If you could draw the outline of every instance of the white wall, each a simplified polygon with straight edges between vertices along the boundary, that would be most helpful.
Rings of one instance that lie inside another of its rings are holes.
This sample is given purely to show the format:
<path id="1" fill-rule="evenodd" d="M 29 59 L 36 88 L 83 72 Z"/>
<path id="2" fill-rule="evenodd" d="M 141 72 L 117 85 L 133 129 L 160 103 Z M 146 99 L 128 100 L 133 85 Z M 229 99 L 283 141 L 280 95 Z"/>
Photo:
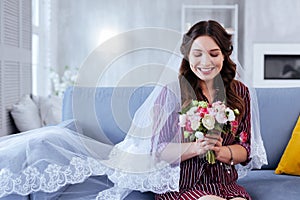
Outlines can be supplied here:
<path id="1" fill-rule="evenodd" d="M 247 71 L 248 77 L 252 78 L 253 70 L 253 45 L 256 43 L 300 43 L 300 24 L 298 20 L 300 17 L 300 1 L 296 0 L 191 0 L 173 0 L 172 4 L 166 0 L 162 1 L 158 0 L 149 1 L 129 0 L 117 0 L 113 1 L 97 0 L 79 0 L 75 1 L 71 0 L 62 0 L 57 2 L 57 15 L 59 20 L 57 26 L 57 55 L 55 62 L 58 68 L 62 68 L 66 65 L 73 67 L 80 67 L 90 52 L 96 48 L 105 39 L 105 34 L 116 34 L 137 28 L 153 26 L 167 28 L 180 31 L 181 19 L 181 4 L 239 4 L 239 61 Z"/>
<path id="2" fill-rule="evenodd" d="M 134 29 L 146 27 L 158 27 L 180 31 L 181 29 L 181 8 L 182 4 L 198 5 L 201 4 L 233 4 L 238 3 L 240 8 L 239 25 L 242 27 L 244 19 L 243 14 L 244 1 L 234 0 L 172 0 L 172 2 L 165 0 L 147 0 L 143 1 L 137 0 L 116 0 L 112 1 L 100 0 L 79 0 L 75 1 L 71 0 L 61 0 L 56 2 L 58 7 L 57 12 L 58 19 L 57 30 L 57 56 L 56 63 L 58 67 L 62 68 L 66 65 L 72 67 L 79 68 L 88 56 L 103 40 L 108 39 L 104 36 L 107 34 L 113 35 Z M 142 55 L 137 58 L 145 63 L 158 60 L 155 56 L 158 52 L 147 52 L 148 55 Z M 136 59 L 132 60 L 128 60 L 123 63 L 119 63 L 120 66 L 141 64 Z M 243 31 L 241 28 L 240 32 L 239 41 L 243 41 Z M 239 54 L 242 54 L 243 48 L 240 48 Z M 243 60 L 242 55 L 240 60 Z M 145 75 L 150 76 L 149 73 Z"/>

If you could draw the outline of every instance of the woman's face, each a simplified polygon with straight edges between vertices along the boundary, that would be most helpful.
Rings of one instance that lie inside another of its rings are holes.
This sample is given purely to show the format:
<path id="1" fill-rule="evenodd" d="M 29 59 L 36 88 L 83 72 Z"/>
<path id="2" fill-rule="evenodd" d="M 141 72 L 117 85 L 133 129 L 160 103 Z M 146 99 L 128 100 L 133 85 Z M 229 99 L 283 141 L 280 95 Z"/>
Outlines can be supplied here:
<path id="1" fill-rule="evenodd" d="M 220 72 L 223 66 L 223 63 L 224 57 L 222 53 L 220 48 L 211 37 L 207 36 L 199 36 L 199 37 L 195 39 L 191 47 L 191 49 L 189 55 L 189 61 L 191 70 L 195 73 L 196 76 L 205 81 L 213 80 Z"/>

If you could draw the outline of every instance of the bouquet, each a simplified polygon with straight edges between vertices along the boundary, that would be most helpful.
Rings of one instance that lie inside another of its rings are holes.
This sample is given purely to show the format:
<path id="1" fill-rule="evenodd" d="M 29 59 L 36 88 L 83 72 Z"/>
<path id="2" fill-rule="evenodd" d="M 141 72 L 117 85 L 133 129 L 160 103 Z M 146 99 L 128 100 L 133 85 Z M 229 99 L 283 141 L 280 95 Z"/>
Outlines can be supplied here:
<path id="1" fill-rule="evenodd" d="M 53 91 L 54 95 L 61 97 L 63 96 L 63 94 L 67 88 L 67 87 L 75 85 L 78 74 L 78 69 L 72 69 L 68 66 L 66 65 L 64 68 L 64 72 L 62 76 L 61 76 L 52 68 L 50 68 L 50 79 L 53 87 Z"/>
<path id="2" fill-rule="evenodd" d="M 179 125 L 183 128 L 184 132 L 184 138 L 192 142 L 202 138 L 207 134 L 220 133 L 230 133 L 232 134 L 236 132 L 238 124 L 236 117 L 239 113 L 238 109 L 233 110 L 226 106 L 223 102 L 219 101 L 210 104 L 205 101 L 201 101 L 193 100 L 188 106 L 183 108 L 179 115 Z M 206 160 L 211 164 L 215 164 L 215 155 L 213 151 L 209 150 L 206 154 Z"/>

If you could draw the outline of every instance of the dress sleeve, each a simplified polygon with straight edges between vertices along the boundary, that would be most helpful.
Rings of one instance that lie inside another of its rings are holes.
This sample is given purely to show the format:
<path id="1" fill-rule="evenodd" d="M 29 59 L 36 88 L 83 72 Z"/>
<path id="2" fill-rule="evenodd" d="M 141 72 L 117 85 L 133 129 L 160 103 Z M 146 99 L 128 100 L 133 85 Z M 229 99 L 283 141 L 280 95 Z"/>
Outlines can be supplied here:
<path id="1" fill-rule="evenodd" d="M 178 125 L 179 121 L 179 115 L 178 113 L 180 108 L 180 104 L 177 97 L 166 87 L 164 87 L 158 97 L 155 103 L 153 110 L 153 115 L 152 119 L 154 120 L 153 125 L 152 148 L 152 152 L 155 152 L 158 157 L 160 154 L 169 143 L 176 143 L 180 142 L 181 135 L 180 126 Z"/>
<path id="2" fill-rule="evenodd" d="M 245 162 L 239 163 L 242 165 L 247 165 L 250 161 L 251 160 L 250 155 L 251 150 L 250 146 L 251 136 L 251 119 L 250 100 L 250 94 L 248 89 L 246 86 L 239 82 L 237 85 L 236 90 L 237 88 L 237 93 L 242 97 L 243 97 L 245 105 L 245 110 L 244 115 L 243 115 L 239 124 L 235 140 L 235 144 L 239 144 L 245 148 L 247 152 L 247 159 Z"/>

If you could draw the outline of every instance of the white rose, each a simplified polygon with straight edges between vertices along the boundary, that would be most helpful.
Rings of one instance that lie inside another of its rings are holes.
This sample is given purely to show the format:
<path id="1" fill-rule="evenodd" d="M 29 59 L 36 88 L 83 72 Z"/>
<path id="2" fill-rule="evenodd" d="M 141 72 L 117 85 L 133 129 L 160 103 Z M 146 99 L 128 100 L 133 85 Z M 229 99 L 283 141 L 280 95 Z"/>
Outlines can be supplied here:
<path id="1" fill-rule="evenodd" d="M 200 122 L 198 121 L 191 121 L 191 127 L 193 131 L 194 129 L 194 131 L 198 129 L 200 125 Z"/>
<path id="2" fill-rule="evenodd" d="M 195 115 L 192 115 L 188 117 L 191 123 L 191 127 L 193 131 L 194 129 L 194 131 L 198 129 L 200 125 L 200 119 L 201 119 L 199 115 L 193 114 Z"/>
<path id="3" fill-rule="evenodd" d="M 196 132 L 195 133 L 195 137 L 198 139 L 203 139 L 204 138 L 204 134 L 202 132 L 198 131 Z"/>
<path id="4" fill-rule="evenodd" d="M 181 114 L 183 115 L 179 115 L 179 126 L 181 127 L 185 127 L 187 118 L 186 114 Z"/>
<path id="5" fill-rule="evenodd" d="M 188 110 L 186 114 L 190 116 L 194 115 L 196 111 L 198 108 L 196 107 L 191 107 L 189 110 L 189 112 Z"/>
<path id="6" fill-rule="evenodd" d="M 215 119 L 212 115 L 206 114 L 205 114 L 204 118 L 202 120 L 203 126 L 209 130 L 212 130 L 214 127 L 215 123 Z"/>

